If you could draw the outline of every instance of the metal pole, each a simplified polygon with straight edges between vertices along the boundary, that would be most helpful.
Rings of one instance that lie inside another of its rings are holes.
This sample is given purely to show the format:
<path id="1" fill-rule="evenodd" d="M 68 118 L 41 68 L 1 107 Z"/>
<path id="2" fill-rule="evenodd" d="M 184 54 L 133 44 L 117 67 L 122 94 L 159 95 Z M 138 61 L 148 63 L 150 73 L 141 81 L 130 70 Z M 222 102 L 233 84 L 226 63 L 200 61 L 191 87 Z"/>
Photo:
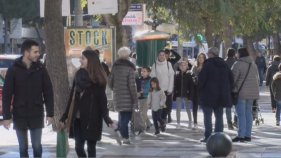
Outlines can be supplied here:
<path id="1" fill-rule="evenodd" d="M 83 17 L 82 12 L 83 14 L 81 4 L 81 0 L 75 0 L 75 4 L 74 13 L 75 17 L 74 15 L 74 26 L 79 27 L 83 26 Z"/>

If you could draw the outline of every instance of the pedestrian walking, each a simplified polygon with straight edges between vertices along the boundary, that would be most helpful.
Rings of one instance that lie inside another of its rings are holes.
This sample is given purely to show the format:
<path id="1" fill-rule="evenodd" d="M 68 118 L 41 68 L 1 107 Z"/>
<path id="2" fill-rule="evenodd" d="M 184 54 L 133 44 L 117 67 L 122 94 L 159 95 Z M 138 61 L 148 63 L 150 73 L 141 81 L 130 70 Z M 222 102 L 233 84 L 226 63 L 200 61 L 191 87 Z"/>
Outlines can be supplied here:
<path id="1" fill-rule="evenodd" d="M 235 54 L 236 56 L 236 53 L 235 49 L 231 48 L 230 47 L 227 51 L 227 58 L 225 60 L 226 63 L 230 69 L 231 69 L 231 68 L 236 61 Z M 227 122 L 229 131 L 230 130 L 234 130 L 232 119 L 232 106 L 228 107 L 227 108 L 226 106 L 225 111 Z"/>
<path id="2" fill-rule="evenodd" d="M 193 128 L 196 129 L 198 128 L 197 117 L 198 108 L 199 104 L 198 87 L 198 76 L 202 69 L 204 63 L 207 57 L 206 57 L 205 53 L 199 53 L 199 55 L 197 57 L 195 65 L 193 65 L 191 70 L 193 78 L 194 86 L 194 90 L 192 100 L 193 105 L 192 107 L 192 111 L 194 124 Z"/>
<path id="3" fill-rule="evenodd" d="M 129 61 L 130 49 L 126 47 L 121 47 L 118 51 L 119 60 L 118 58 L 113 65 L 111 73 L 109 77 L 109 86 L 113 91 L 113 104 L 114 108 L 118 113 L 119 111 L 118 129 L 120 132 L 123 139 L 123 144 L 130 144 L 128 123 L 129 123 L 132 117 L 132 111 L 138 107 L 137 102 L 137 90 L 136 86 L 135 73 L 136 69 L 134 64 L 133 63 Z"/>
<path id="4" fill-rule="evenodd" d="M 276 111 L 276 100 L 274 99 L 274 95 L 272 90 L 272 86 L 270 85 L 272 85 L 273 77 L 275 74 L 276 73 L 279 71 L 278 67 L 280 63 L 281 59 L 279 55 L 274 55 L 272 64 L 269 66 L 266 72 L 266 86 L 268 86 L 270 91 L 271 102 L 272 112 L 275 113 Z"/>
<path id="5" fill-rule="evenodd" d="M 151 123 L 148 117 L 147 113 L 149 108 L 147 102 L 148 94 L 150 90 L 150 79 L 151 79 L 150 75 L 151 69 L 148 67 L 143 67 L 141 70 L 141 77 L 140 77 L 136 80 L 138 96 L 139 106 L 140 111 L 142 116 L 143 122 L 145 122 L 146 129 L 148 130 L 150 129 Z"/>
<path id="6" fill-rule="evenodd" d="M 238 123 L 238 135 L 234 138 L 231 140 L 234 142 L 238 142 L 251 141 L 252 123 L 253 122 L 252 111 L 253 101 L 259 98 L 259 79 L 257 66 L 249 55 L 248 50 L 245 48 L 239 48 L 238 51 L 239 59 L 234 64 L 232 67 L 232 71 L 234 79 L 234 85 L 233 92 L 239 92 L 237 105 L 235 106 L 237 115 Z"/>
<path id="7" fill-rule="evenodd" d="M 3 104 L 3 117 L 4 121 L 3 123 L 5 128 L 8 130 L 13 119 L 14 127 L 15 128 L 19 145 L 19 149 L 20 157 L 29 157 L 28 150 L 28 130 L 30 133 L 31 140 L 33 151 L 33 157 L 42 157 L 42 146 L 41 141 L 42 133 L 42 129 L 44 126 L 44 109 L 46 109 L 46 121 L 47 125 L 51 125 L 53 121 L 54 111 L 54 104 L 52 84 L 46 68 L 39 60 L 40 55 L 39 48 L 39 44 L 35 41 L 27 39 L 22 43 L 21 50 L 22 56 L 15 60 L 14 64 L 9 68 L 8 68 L 3 89 L 3 96 L 2 100 Z M 11 104 L 14 110 L 11 113 Z"/>
<path id="8" fill-rule="evenodd" d="M 65 112 L 60 120 L 64 124 L 66 120 L 70 121 L 69 133 L 69 137 L 75 139 L 75 150 L 78 157 L 96 157 L 96 145 L 97 141 L 101 140 L 101 137 L 103 125 L 103 118 L 106 123 L 110 127 L 114 128 L 113 122 L 108 115 L 107 102 L 107 98 L 105 93 L 106 83 L 106 74 L 101 65 L 97 52 L 90 50 L 83 51 L 80 59 L 81 65 L 80 69 L 76 73 L 73 85 L 71 91 L 67 107 Z M 84 149 L 85 142 L 87 142 L 87 155 Z M 71 104 L 72 100 L 72 97 L 74 97 L 73 104 Z"/>
<path id="9" fill-rule="evenodd" d="M 264 75 L 266 71 L 266 60 L 264 56 L 263 57 L 262 53 L 258 53 L 258 57 L 257 55 L 255 62 L 258 69 L 259 77 L 259 82 L 260 80 L 259 86 L 262 86 L 263 85 Z"/>
<path id="10" fill-rule="evenodd" d="M 152 66 L 151 69 L 152 69 L 151 73 L 151 77 L 155 77 L 159 80 L 160 88 L 165 92 L 166 96 L 166 106 L 163 110 L 162 115 L 162 119 L 166 122 L 170 123 L 172 120 L 171 116 L 172 104 L 172 96 L 174 81 L 174 71 L 170 62 L 167 61 L 165 57 L 165 52 L 164 50 L 160 50 L 158 57 L 156 61 Z M 168 116 L 168 121 L 167 119 Z"/>
<path id="11" fill-rule="evenodd" d="M 192 124 L 191 105 L 191 99 L 193 96 L 193 92 L 194 86 L 191 72 L 192 71 L 188 70 L 188 64 L 186 61 L 182 61 L 181 63 L 180 61 L 180 71 L 175 75 L 174 88 L 173 97 L 176 102 L 177 106 L 177 110 L 176 114 L 177 118 L 177 128 L 180 128 L 180 121 L 182 105 L 184 105 L 185 106 L 188 117 L 189 124 L 188 128 L 192 128 Z"/>
<path id="12" fill-rule="evenodd" d="M 198 78 L 198 86 L 200 102 L 202 106 L 204 118 L 205 133 L 204 134 L 205 137 L 200 142 L 206 142 L 211 134 L 212 132 L 212 114 L 214 111 L 215 119 L 215 132 L 223 132 L 224 125 L 223 124 L 223 108 L 232 106 L 231 92 L 233 84 L 233 77 L 230 69 L 222 58 L 218 57 L 220 51 L 215 47 L 211 47 L 208 51 L 208 58 L 205 62 L 201 71 Z"/>
<path id="13" fill-rule="evenodd" d="M 281 65 L 280 63 L 278 67 L 279 71 L 273 76 L 273 78 L 271 86 L 272 91 L 274 98 L 276 101 L 276 126 L 280 126 L 280 118 L 281 102 Z"/>
<path id="14" fill-rule="evenodd" d="M 153 134 L 157 135 L 160 134 L 159 125 L 160 123 L 160 128 L 162 132 L 164 132 L 166 127 L 164 120 L 161 117 L 162 109 L 164 108 L 166 99 L 166 96 L 163 90 L 161 90 L 158 79 L 156 78 L 152 78 L 150 82 L 151 89 L 148 95 L 147 105 L 151 108 L 152 112 L 153 123 L 155 128 L 155 133 Z"/>

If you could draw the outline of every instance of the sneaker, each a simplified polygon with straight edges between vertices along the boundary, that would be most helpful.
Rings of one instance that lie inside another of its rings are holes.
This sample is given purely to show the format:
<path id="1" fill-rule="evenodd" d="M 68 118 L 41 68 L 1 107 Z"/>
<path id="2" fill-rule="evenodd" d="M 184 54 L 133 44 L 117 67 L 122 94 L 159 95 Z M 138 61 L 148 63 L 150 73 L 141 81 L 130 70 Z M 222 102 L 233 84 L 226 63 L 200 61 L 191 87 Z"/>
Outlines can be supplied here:
<path id="1" fill-rule="evenodd" d="M 131 144 L 129 139 L 123 139 L 123 144 Z"/>
<path id="2" fill-rule="evenodd" d="M 194 130 L 198 129 L 198 125 L 195 123 L 194 122 L 193 130 Z"/>
<path id="3" fill-rule="evenodd" d="M 121 140 L 122 138 L 121 134 L 119 130 L 115 130 L 115 137 L 116 141 L 119 145 L 123 145 L 122 144 Z"/>
<path id="4" fill-rule="evenodd" d="M 180 129 L 181 127 L 182 126 L 178 123 L 176 127 L 176 129 Z"/>
<path id="5" fill-rule="evenodd" d="M 156 135 L 160 134 L 160 131 L 155 131 L 154 135 Z"/>
<path id="6" fill-rule="evenodd" d="M 204 138 L 200 140 L 200 142 L 205 143 L 208 141 L 206 140 L 208 139 Z"/>
<path id="7" fill-rule="evenodd" d="M 232 142 L 244 142 L 245 139 L 244 138 L 236 137 L 233 139 L 232 138 Z"/>
<path id="8" fill-rule="evenodd" d="M 245 136 L 244 141 L 251 142 L 251 137 L 246 137 Z"/>

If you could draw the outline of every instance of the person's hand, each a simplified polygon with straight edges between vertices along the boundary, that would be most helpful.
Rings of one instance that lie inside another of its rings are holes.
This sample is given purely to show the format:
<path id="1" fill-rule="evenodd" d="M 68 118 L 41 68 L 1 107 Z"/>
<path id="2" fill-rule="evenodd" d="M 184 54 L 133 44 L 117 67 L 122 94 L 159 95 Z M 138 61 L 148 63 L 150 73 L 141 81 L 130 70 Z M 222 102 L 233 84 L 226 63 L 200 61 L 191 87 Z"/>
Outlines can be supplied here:
<path id="1" fill-rule="evenodd" d="M 112 122 L 114 123 L 109 124 L 109 127 L 113 129 L 117 129 L 118 127 L 116 122 Z"/>
<path id="2" fill-rule="evenodd" d="M 48 117 L 47 116 L 46 121 L 47 126 L 51 125 L 52 123 L 53 125 L 53 117 Z"/>
<path id="3" fill-rule="evenodd" d="M 3 123 L 4 129 L 5 127 L 8 131 L 9 130 L 12 120 L 11 119 L 9 120 L 4 120 Z"/>

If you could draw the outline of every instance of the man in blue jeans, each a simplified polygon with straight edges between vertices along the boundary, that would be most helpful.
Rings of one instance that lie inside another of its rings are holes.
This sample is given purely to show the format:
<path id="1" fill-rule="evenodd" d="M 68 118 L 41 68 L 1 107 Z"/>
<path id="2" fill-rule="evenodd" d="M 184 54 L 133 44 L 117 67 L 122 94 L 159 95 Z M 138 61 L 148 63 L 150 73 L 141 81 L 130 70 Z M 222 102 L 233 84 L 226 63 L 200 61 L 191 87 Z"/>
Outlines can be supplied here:
<path id="1" fill-rule="evenodd" d="M 23 56 L 17 59 L 14 63 L 8 70 L 5 79 L 3 90 L 3 117 L 4 121 L 3 123 L 5 128 L 9 130 L 12 119 L 14 124 L 19 144 L 20 157 L 29 157 L 28 150 L 28 130 L 30 131 L 30 135 L 32 144 L 33 152 L 33 157 L 42 157 L 42 147 L 41 143 L 42 129 L 44 126 L 44 104 L 46 109 L 47 121 L 47 125 L 51 124 L 53 120 L 54 110 L 54 106 L 52 85 L 47 71 L 43 64 L 38 60 L 40 55 L 39 50 L 39 44 L 35 41 L 31 40 L 27 40 L 23 42 L 21 48 L 21 52 Z M 11 113 L 11 104 L 13 108 Z"/>
<path id="2" fill-rule="evenodd" d="M 200 105 L 202 105 L 203 112 L 204 116 L 204 123 L 205 129 L 204 138 L 200 141 L 205 143 L 208 139 L 212 132 L 212 114 L 214 110 L 216 120 L 215 121 L 215 132 L 223 132 L 223 107 L 231 107 L 232 105 L 231 93 L 233 82 L 233 77 L 232 73 L 230 69 L 223 59 L 219 57 L 219 52 L 218 48 L 213 47 L 208 50 L 208 58 L 205 62 L 201 71 L 198 77 L 198 83 L 199 97 Z"/>

